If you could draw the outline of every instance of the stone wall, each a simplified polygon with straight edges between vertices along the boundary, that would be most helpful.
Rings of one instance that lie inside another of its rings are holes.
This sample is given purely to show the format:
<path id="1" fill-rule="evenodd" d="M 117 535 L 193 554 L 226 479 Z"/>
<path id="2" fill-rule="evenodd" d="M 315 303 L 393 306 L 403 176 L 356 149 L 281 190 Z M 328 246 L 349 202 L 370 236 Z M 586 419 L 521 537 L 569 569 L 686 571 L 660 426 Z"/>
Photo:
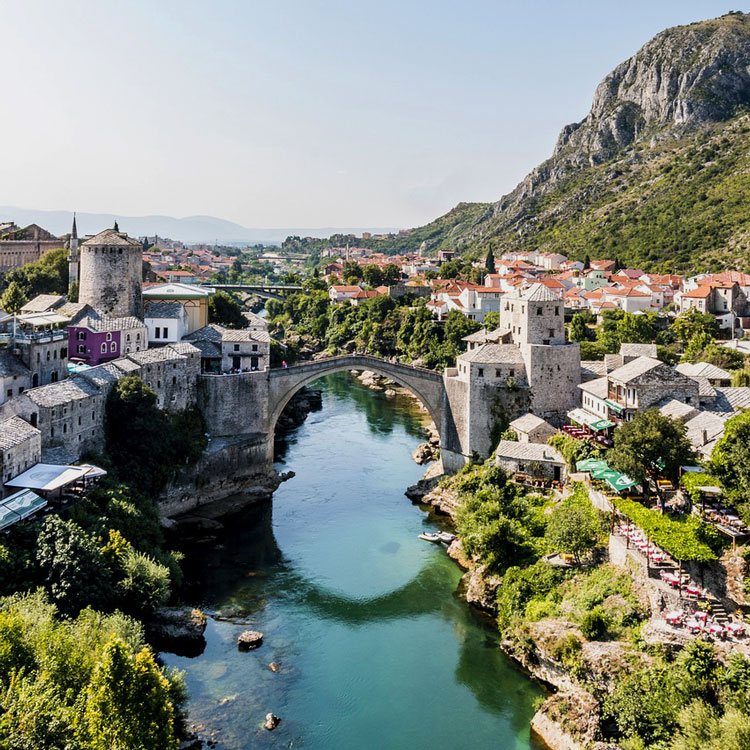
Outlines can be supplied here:
<path id="1" fill-rule="evenodd" d="M 557 346 L 543 346 L 533 345 L 526 347 L 524 353 L 527 363 L 527 369 L 531 390 L 531 411 L 536 415 L 546 419 L 556 426 L 562 423 L 566 412 L 580 404 L 580 348 L 577 343 Z"/>
<path id="2" fill-rule="evenodd" d="M 41 455 L 41 436 L 39 432 L 20 442 L 0 451 L 0 475 L 3 483 L 22 473 L 40 461 Z M 8 488 L 6 494 L 15 491 Z M 0 487 L 0 497 L 4 494 Z"/>
<path id="3" fill-rule="evenodd" d="M 229 439 L 216 438 L 212 439 L 206 452 L 196 464 L 181 471 L 178 478 L 168 484 L 159 497 L 159 507 L 162 517 L 172 517 L 190 513 L 212 518 L 236 511 L 254 502 L 270 498 L 280 479 L 273 468 L 272 459 L 268 454 L 265 435 L 241 435 Z"/>
<path id="4" fill-rule="evenodd" d="M 197 390 L 199 407 L 203 414 L 209 433 L 213 436 L 226 436 L 247 434 L 251 432 L 269 434 L 268 372 L 250 372 L 230 375 L 215 375 L 205 374 L 199 376 Z M 272 434 L 267 439 L 272 443 Z"/>

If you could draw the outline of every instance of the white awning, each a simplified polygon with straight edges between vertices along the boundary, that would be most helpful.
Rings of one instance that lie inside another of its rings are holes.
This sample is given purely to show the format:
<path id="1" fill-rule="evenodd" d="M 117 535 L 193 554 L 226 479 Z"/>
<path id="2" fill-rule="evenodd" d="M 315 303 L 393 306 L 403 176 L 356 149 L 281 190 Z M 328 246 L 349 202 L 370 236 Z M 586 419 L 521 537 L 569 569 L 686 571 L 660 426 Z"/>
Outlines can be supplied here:
<path id="1" fill-rule="evenodd" d="M 596 422 L 600 421 L 602 417 L 594 415 L 581 408 L 576 408 L 567 412 L 568 418 L 572 421 L 583 425 L 590 426 Z"/>
<path id="2" fill-rule="evenodd" d="M 33 489 L 49 492 L 68 485 L 82 478 L 87 473 L 87 468 L 72 466 L 45 464 L 40 463 L 4 484 L 6 486 Z"/>

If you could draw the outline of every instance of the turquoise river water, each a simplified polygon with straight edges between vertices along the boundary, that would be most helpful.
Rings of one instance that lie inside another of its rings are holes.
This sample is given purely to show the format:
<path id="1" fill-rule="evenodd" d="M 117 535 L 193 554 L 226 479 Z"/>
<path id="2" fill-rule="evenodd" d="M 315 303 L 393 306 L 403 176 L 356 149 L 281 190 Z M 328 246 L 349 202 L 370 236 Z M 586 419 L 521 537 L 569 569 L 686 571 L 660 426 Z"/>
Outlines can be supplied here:
<path id="1" fill-rule="evenodd" d="M 192 659 L 163 653 L 165 662 L 186 672 L 191 720 L 216 738 L 218 749 L 301 748 L 312 750 L 374 750 L 440 748 L 455 750 L 530 750 L 529 723 L 540 688 L 514 668 L 497 647 L 497 634 L 490 620 L 471 610 L 455 591 L 462 572 L 440 547 L 417 539 L 419 533 L 445 523 L 409 502 L 403 493 L 425 471 L 411 460 L 410 453 L 422 439 L 423 418 L 407 397 L 389 398 L 365 388 L 346 373 L 321 379 L 314 385 L 323 389 L 323 407 L 277 445 L 279 469 L 297 472 L 274 494 L 273 505 L 253 509 L 234 519 L 217 543 L 189 557 L 185 568 L 193 584 L 190 594 L 208 613 L 240 615 L 240 621 L 208 620 L 206 652 Z M 264 632 L 264 645 L 250 653 L 237 652 L 236 635 L 249 627 Z M 283 719 L 273 733 L 261 728 L 269 710 Z"/>

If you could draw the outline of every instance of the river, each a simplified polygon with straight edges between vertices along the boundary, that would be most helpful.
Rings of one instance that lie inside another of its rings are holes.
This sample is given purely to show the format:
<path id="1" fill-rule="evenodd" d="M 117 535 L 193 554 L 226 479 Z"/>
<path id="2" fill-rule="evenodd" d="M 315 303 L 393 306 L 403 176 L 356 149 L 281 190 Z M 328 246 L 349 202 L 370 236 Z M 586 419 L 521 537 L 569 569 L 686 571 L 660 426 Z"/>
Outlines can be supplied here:
<path id="1" fill-rule="evenodd" d="M 186 572 L 192 583 L 190 594 L 209 613 L 240 615 L 244 624 L 208 618 L 206 652 L 193 659 L 163 653 L 166 664 L 185 670 L 191 721 L 216 738 L 218 749 L 305 748 L 312 750 L 387 750 L 425 748 L 530 750 L 529 724 L 539 686 L 517 671 L 497 647 L 497 633 L 488 619 L 471 610 L 455 591 L 462 573 L 441 547 L 417 539 L 419 533 L 445 524 L 409 502 L 403 493 L 425 471 L 411 460 L 410 453 L 422 439 L 424 418 L 406 396 L 389 399 L 364 387 L 346 373 L 322 378 L 313 385 L 323 390 L 323 407 L 277 445 L 279 471 L 292 469 L 297 476 L 281 485 L 271 505 L 253 508 L 234 520 L 216 544 L 187 557 Z M 239 653 L 236 646 L 237 635 L 248 627 L 264 632 L 264 644 L 253 652 Z M 261 728 L 265 714 L 271 710 L 283 720 L 273 733 Z"/>

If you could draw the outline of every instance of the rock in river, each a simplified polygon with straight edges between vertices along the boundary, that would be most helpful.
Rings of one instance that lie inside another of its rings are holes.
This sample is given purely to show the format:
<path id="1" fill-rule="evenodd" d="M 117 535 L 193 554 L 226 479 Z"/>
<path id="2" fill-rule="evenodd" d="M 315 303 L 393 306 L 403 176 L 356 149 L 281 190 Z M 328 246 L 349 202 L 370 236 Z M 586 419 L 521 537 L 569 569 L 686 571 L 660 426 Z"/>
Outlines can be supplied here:
<path id="1" fill-rule="evenodd" d="M 271 731 L 277 727 L 281 721 L 279 717 L 270 712 L 266 716 L 266 720 L 264 726 L 267 730 Z"/>
<path id="2" fill-rule="evenodd" d="M 239 650 L 247 651 L 257 648 L 262 644 L 263 638 L 263 634 L 257 631 L 247 630 L 242 633 L 238 636 L 237 643 Z"/>

